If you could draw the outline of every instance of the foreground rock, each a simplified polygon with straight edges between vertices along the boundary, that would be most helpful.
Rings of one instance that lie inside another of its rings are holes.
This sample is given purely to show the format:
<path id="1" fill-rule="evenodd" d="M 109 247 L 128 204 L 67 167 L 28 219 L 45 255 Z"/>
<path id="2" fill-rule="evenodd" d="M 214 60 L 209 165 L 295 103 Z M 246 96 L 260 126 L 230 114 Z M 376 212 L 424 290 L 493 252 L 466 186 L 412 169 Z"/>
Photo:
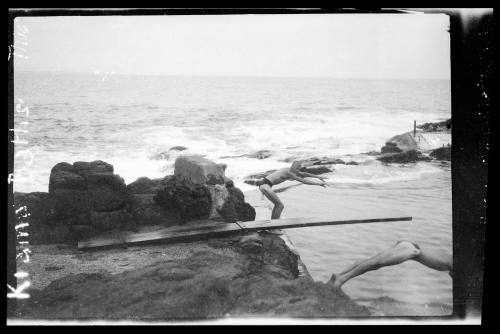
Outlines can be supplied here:
<path id="1" fill-rule="evenodd" d="M 172 226 L 199 219 L 223 220 L 229 222 L 255 220 L 255 209 L 244 201 L 244 194 L 224 175 L 225 165 L 216 164 L 199 156 L 184 156 L 177 159 L 175 174 L 157 179 L 141 177 L 127 186 L 119 175 L 114 174 L 113 166 L 103 161 L 66 163 L 62 162 L 53 167 L 50 175 L 49 192 L 21 193 L 14 193 L 14 202 L 17 209 L 26 206 L 30 215 L 26 220 L 30 225 L 30 243 L 35 244 L 60 243 L 74 243 L 79 240 L 89 238 L 107 231 L 124 230 L 134 231 L 141 225 L 155 225 Z"/>
<path id="2" fill-rule="evenodd" d="M 91 273 L 67 261 L 71 254 L 70 250 L 59 256 L 53 249 L 46 255 L 38 251 L 40 261 L 50 261 L 51 268 L 57 268 L 49 273 L 54 279 L 39 290 L 30 290 L 31 297 L 18 303 L 18 316 L 23 319 L 120 320 L 192 320 L 247 316 L 282 317 L 308 317 L 365 316 L 369 315 L 367 308 L 356 304 L 340 291 L 333 289 L 330 285 L 314 281 L 307 275 L 299 276 L 297 255 L 291 251 L 279 236 L 266 233 L 184 244 L 137 247 L 115 251 L 98 251 L 85 256 L 86 268 L 92 268 Z M 35 267 L 30 270 L 36 275 Z"/>
<path id="3" fill-rule="evenodd" d="M 225 176 L 225 165 L 217 164 L 200 156 L 193 155 L 178 157 L 175 163 L 174 177 L 168 181 L 163 189 L 159 191 L 154 198 L 157 204 L 170 210 L 178 213 L 184 222 L 195 219 L 223 220 L 229 222 L 255 220 L 255 209 L 244 201 L 244 195 L 240 190 L 234 187 L 234 183 Z"/>
<path id="4" fill-rule="evenodd" d="M 128 211 L 130 200 L 124 181 L 119 175 L 114 174 L 113 166 L 102 161 L 94 161 L 92 162 L 76 162 L 72 165 L 64 162 L 55 165 L 51 170 L 48 193 L 32 193 L 28 194 L 16 193 L 13 200 L 17 208 L 26 206 L 30 215 L 27 219 L 30 226 L 30 240 L 32 244 L 74 242 L 79 239 L 89 237 L 108 230 L 117 229 L 134 229 L 135 223 L 132 216 Z"/>

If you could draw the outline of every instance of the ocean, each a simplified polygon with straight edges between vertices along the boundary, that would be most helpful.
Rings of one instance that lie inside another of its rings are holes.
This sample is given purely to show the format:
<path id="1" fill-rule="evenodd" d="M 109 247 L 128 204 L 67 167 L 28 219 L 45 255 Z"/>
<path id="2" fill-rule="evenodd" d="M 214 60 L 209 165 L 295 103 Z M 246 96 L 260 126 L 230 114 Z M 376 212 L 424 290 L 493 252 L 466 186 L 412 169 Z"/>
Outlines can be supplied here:
<path id="1" fill-rule="evenodd" d="M 378 151 L 390 137 L 413 129 L 414 120 L 419 124 L 451 118 L 450 82 L 445 80 L 399 80 L 304 78 L 142 76 L 94 73 L 89 74 L 17 72 L 14 79 L 14 99 L 29 108 L 29 116 L 15 112 L 15 128 L 25 130 L 16 134 L 29 143 L 16 145 L 15 171 L 29 166 L 30 179 L 13 183 L 15 192 L 47 191 L 51 167 L 60 162 L 103 160 L 113 165 L 116 172 L 129 183 L 142 176 L 156 178 L 171 174 L 178 154 L 203 154 L 209 159 L 227 164 L 226 174 L 245 192 L 247 200 L 257 208 L 257 218 L 269 218 L 271 207 L 256 188 L 243 182 L 249 175 L 290 165 L 284 159 L 302 159 L 314 157 L 331 157 L 358 162 L 358 165 L 334 165 L 335 171 L 325 175 L 333 186 L 326 188 L 302 185 L 279 194 L 285 205 L 282 217 L 333 216 L 354 211 L 366 212 L 367 216 L 410 215 L 414 221 L 295 229 L 287 232 L 313 277 L 326 282 L 333 272 L 338 272 L 354 261 L 369 257 L 403 239 L 418 242 L 421 246 L 437 252 L 452 252 L 451 163 L 435 162 L 383 165 L 367 152 Z M 444 315 L 452 311 L 452 280 L 447 273 L 434 271 L 411 261 L 398 266 L 383 268 L 356 278 L 344 285 L 343 291 L 360 302 L 383 300 L 428 306 Z M 270 151 L 270 157 L 261 159 L 243 156 L 263 150 Z M 452 139 L 436 136 L 434 144 L 439 146 Z M 27 159 L 22 150 L 29 150 L 33 159 Z M 169 150 L 176 146 L 186 147 L 183 151 Z"/>

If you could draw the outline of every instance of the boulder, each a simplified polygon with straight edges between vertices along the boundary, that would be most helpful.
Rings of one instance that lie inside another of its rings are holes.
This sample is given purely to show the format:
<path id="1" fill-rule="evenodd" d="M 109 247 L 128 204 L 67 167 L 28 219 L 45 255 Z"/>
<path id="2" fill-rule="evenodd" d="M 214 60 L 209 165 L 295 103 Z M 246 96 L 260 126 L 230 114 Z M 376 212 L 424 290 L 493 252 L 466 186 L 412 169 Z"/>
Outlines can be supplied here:
<path id="1" fill-rule="evenodd" d="M 200 156 L 192 155 L 194 156 L 181 156 L 176 159 L 175 164 L 174 174 L 177 179 L 188 181 L 194 184 L 210 184 L 212 185 L 225 183 L 224 172 L 220 165 L 217 164 Z"/>
<path id="2" fill-rule="evenodd" d="M 430 156 L 438 160 L 452 161 L 451 160 L 451 146 L 445 146 L 431 151 L 430 154 Z"/>
<path id="3" fill-rule="evenodd" d="M 92 174 L 114 174 L 114 169 L 112 165 L 100 160 L 90 162 L 82 162 L 80 161 L 73 164 L 74 171 L 79 174 L 85 177 Z"/>
<path id="4" fill-rule="evenodd" d="M 72 165 L 64 162 L 57 164 L 52 168 L 49 181 L 49 193 L 51 193 L 57 189 L 65 189 L 86 190 L 86 182 L 84 178 L 76 172 Z"/>
<path id="5" fill-rule="evenodd" d="M 155 194 L 137 194 L 133 195 L 129 211 L 133 217 L 135 222 L 140 225 L 162 225 L 169 226 L 181 223 L 180 215 L 175 213 L 156 203 L 154 199 Z"/>
<path id="6" fill-rule="evenodd" d="M 419 148 L 417 142 L 413 136 L 413 132 L 408 132 L 403 134 L 394 136 L 387 141 L 384 147 L 381 148 L 381 153 L 400 153 L 405 151 L 418 150 Z"/>
<path id="7" fill-rule="evenodd" d="M 123 179 L 119 175 L 113 174 L 114 166 L 99 160 L 90 162 L 76 162 L 72 165 L 64 162 L 56 164 L 52 169 L 49 182 L 49 193 L 18 194 L 15 199 L 18 205 L 26 205 L 33 211 L 31 220 L 34 243 L 68 242 L 92 235 L 97 231 L 118 228 L 129 228 L 134 217 L 125 210 L 130 202 L 130 197 Z"/>
<path id="8" fill-rule="evenodd" d="M 51 171 L 49 187 L 49 192 L 51 196 L 55 201 L 55 215 L 57 219 L 63 219 L 71 216 L 75 216 L 92 210 L 97 211 L 113 211 L 123 208 L 129 200 L 127 196 L 126 187 L 123 179 L 119 175 L 113 174 L 114 169 L 113 166 L 103 161 L 98 160 L 91 162 L 76 162 L 72 165 L 63 162 L 54 166 Z"/>
<path id="9" fill-rule="evenodd" d="M 195 184 L 185 179 L 178 179 L 177 177 L 167 181 L 165 187 L 157 192 L 157 193 L 153 198 L 156 203 L 164 208 L 177 214 L 179 214 L 181 220 L 184 222 L 197 219 L 207 219 L 212 211 L 211 193 L 206 186 L 202 184 Z"/>
<path id="10" fill-rule="evenodd" d="M 218 210 L 218 212 L 223 219 L 228 222 L 245 221 L 251 221 L 255 220 L 256 212 L 254 208 L 249 204 L 245 202 L 244 196 L 243 192 L 239 189 L 233 186 L 227 187 L 228 194 L 227 198 L 223 204 Z"/>

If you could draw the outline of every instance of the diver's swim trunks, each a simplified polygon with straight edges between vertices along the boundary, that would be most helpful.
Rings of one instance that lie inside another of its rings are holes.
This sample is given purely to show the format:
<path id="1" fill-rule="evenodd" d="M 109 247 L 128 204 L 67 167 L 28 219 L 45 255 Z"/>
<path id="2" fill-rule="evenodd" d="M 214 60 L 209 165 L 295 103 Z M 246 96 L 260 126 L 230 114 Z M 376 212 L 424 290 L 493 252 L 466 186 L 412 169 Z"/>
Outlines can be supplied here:
<path id="1" fill-rule="evenodd" d="M 256 182 L 256 186 L 260 187 L 260 186 L 264 184 L 268 184 L 271 188 L 273 186 L 272 182 L 265 177 L 263 179 L 259 180 Z"/>

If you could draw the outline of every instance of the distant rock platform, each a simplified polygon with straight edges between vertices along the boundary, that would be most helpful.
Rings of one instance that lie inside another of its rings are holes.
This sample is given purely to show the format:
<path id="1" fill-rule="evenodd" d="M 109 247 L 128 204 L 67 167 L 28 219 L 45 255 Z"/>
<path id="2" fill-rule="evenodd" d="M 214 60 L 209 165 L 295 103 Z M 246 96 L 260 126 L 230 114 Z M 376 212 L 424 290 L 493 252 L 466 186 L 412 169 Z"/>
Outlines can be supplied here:
<path id="1" fill-rule="evenodd" d="M 384 163 L 407 163 L 421 161 L 429 161 L 434 159 L 451 161 L 451 119 L 442 122 L 432 123 L 426 123 L 417 127 L 419 131 L 410 131 L 390 138 L 381 149 L 380 154 L 376 159 Z"/>

